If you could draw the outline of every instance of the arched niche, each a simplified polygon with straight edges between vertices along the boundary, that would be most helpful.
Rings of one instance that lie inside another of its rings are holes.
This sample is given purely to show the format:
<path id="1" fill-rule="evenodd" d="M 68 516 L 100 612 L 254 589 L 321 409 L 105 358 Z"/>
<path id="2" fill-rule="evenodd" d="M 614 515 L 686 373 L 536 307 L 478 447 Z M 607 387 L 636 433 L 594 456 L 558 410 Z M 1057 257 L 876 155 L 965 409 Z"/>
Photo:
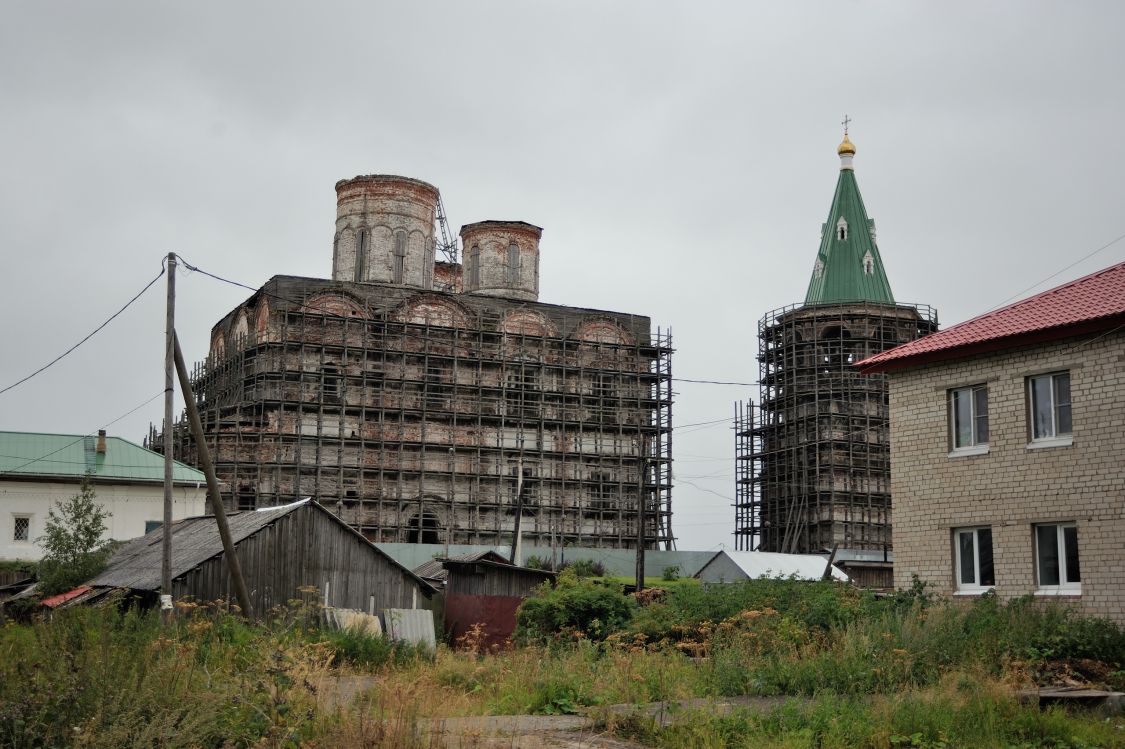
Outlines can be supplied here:
<path id="1" fill-rule="evenodd" d="M 304 308 L 308 311 L 315 311 L 323 314 L 340 317 L 368 318 L 369 316 L 365 307 L 359 302 L 350 296 L 336 292 L 323 292 L 311 296 L 304 302 Z"/>
<path id="2" fill-rule="evenodd" d="M 437 544 L 442 542 L 442 526 L 439 516 L 429 505 L 442 500 L 431 495 L 426 495 L 422 501 L 421 511 L 415 511 L 408 520 L 406 527 L 406 543 L 412 543 Z"/>
<path id="3" fill-rule="evenodd" d="M 399 322 L 450 328 L 473 328 L 472 315 L 460 305 L 448 299 L 432 294 L 419 294 L 404 301 L 390 313 L 390 319 Z"/>
<path id="4" fill-rule="evenodd" d="M 233 349 L 243 347 L 248 344 L 249 330 L 249 319 L 246 309 L 240 309 L 231 327 L 230 340 Z"/>
<path id="5" fill-rule="evenodd" d="M 506 313 L 501 323 L 501 329 L 505 334 L 519 336 L 558 337 L 558 331 L 555 325 L 542 313 L 534 310 L 524 309 L 514 309 Z"/>
<path id="6" fill-rule="evenodd" d="M 632 345 L 634 341 L 632 336 L 613 320 L 591 320 L 583 323 L 575 330 L 572 337 L 580 341 L 601 344 Z"/>
<path id="7" fill-rule="evenodd" d="M 270 341 L 269 328 L 270 310 L 268 300 L 263 298 L 259 303 L 256 311 L 255 320 L 255 334 L 258 342 Z"/>
<path id="8" fill-rule="evenodd" d="M 221 360 L 225 356 L 226 343 L 225 338 L 220 330 L 213 331 L 209 353 L 210 358 L 215 361 Z"/>

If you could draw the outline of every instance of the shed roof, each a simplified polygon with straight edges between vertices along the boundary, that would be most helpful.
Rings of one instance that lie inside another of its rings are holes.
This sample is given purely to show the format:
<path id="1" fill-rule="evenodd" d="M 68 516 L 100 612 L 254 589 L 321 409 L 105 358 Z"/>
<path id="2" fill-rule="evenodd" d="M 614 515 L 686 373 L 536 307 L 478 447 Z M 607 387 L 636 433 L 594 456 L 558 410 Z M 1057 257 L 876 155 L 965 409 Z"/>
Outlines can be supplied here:
<path id="1" fill-rule="evenodd" d="M 1125 261 L 1078 279 L 865 359 L 856 364 L 864 373 L 879 372 L 1051 340 L 1114 328 L 1125 324 Z"/>
<path id="2" fill-rule="evenodd" d="M 146 535 L 128 542 L 115 553 L 106 570 L 89 582 L 90 586 L 155 591 L 161 587 L 162 529 L 158 528 Z M 214 515 L 207 515 L 183 519 L 172 524 L 172 546 L 171 575 L 173 579 L 179 578 L 210 559 L 224 552 Z M 374 545 L 328 510 L 312 500 L 308 499 L 278 507 L 228 514 L 228 525 L 235 545 L 287 515 L 303 509 L 322 512 L 333 519 L 344 532 L 354 534 L 370 545 L 371 549 L 420 583 L 427 597 L 434 591 L 429 584 Z"/>
<path id="3" fill-rule="evenodd" d="M 541 576 L 545 578 L 555 578 L 558 573 L 552 571 L 514 565 L 501 555 L 493 551 L 482 551 L 438 560 L 447 571 L 451 568 L 471 566 L 478 566 L 496 569 L 502 569 L 515 572 Z"/>
<path id="4" fill-rule="evenodd" d="M 828 561 L 825 557 L 813 554 L 793 554 L 753 551 L 734 551 L 724 550 L 716 553 L 712 559 L 699 570 L 695 577 L 701 576 L 708 566 L 724 555 L 751 579 L 762 577 L 787 577 L 794 576 L 799 579 L 808 580 L 819 580 L 823 575 Z M 832 578 L 845 582 L 849 579 L 847 575 L 833 566 L 831 570 Z"/>
<path id="5" fill-rule="evenodd" d="M 0 477 L 9 476 L 45 478 L 80 479 L 88 474 L 99 480 L 163 483 L 164 474 L 164 456 L 120 437 L 107 436 L 105 453 L 97 453 L 97 435 L 83 435 L 0 431 Z M 205 474 L 176 460 L 173 466 L 173 482 L 181 484 L 195 484 L 205 482 Z"/>
<path id="6" fill-rule="evenodd" d="M 414 573 L 425 580 L 443 581 L 448 578 L 448 571 L 443 562 L 448 561 L 459 563 L 471 563 L 485 561 L 511 566 L 503 556 L 493 550 L 486 550 L 457 555 L 452 555 L 446 558 L 435 558 L 423 563 L 414 569 Z"/>

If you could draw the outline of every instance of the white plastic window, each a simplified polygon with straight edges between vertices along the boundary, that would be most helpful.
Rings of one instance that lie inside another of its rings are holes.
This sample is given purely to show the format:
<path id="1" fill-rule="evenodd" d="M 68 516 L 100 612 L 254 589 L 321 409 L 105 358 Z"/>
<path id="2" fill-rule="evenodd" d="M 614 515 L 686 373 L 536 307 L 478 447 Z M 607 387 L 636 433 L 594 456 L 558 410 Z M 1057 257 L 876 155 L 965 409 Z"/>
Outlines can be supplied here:
<path id="1" fill-rule="evenodd" d="M 986 527 L 954 529 L 955 560 L 957 588 L 958 592 L 981 592 L 992 588 L 995 584 L 995 578 L 991 527 Z"/>
<path id="2" fill-rule="evenodd" d="M 1036 569 L 1039 593 L 1077 593 L 1081 591 L 1081 574 L 1079 560 L 1077 525 L 1071 521 L 1066 523 L 1043 524 L 1035 525 Z"/>

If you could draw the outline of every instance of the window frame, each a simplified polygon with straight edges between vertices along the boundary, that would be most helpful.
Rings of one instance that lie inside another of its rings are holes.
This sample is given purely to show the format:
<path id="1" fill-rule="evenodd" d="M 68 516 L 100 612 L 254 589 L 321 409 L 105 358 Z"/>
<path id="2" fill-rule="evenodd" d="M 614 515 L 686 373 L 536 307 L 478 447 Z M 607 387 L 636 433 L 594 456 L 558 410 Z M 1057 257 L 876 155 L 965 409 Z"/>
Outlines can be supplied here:
<path id="1" fill-rule="evenodd" d="M 1072 444 L 1073 436 L 1073 415 L 1070 370 L 1059 370 L 1028 376 L 1025 381 L 1026 387 L 1029 448 L 1064 446 Z M 1038 401 L 1036 393 L 1035 382 L 1045 380 L 1049 383 L 1051 421 L 1049 434 L 1037 434 L 1036 413 Z M 1059 402 L 1059 384 L 1065 376 L 1067 399 L 1065 404 Z M 1065 408 L 1068 429 L 1064 432 L 1060 430 L 1060 408 Z"/>
<path id="2" fill-rule="evenodd" d="M 367 228 L 361 228 L 356 232 L 355 249 L 355 257 L 353 273 L 353 282 L 357 283 L 361 283 L 365 281 L 365 271 L 367 262 L 369 235 Z"/>
<path id="3" fill-rule="evenodd" d="M 392 283 L 399 285 L 405 285 L 407 270 L 406 263 L 406 259 L 408 252 L 408 237 L 405 231 L 399 230 L 394 233 L 393 238 L 394 244 L 392 254 Z"/>
<path id="4" fill-rule="evenodd" d="M 509 244 L 507 249 L 506 262 L 506 285 L 510 288 L 516 288 L 521 285 L 522 277 L 522 259 L 519 245 L 514 241 Z"/>
<path id="5" fill-rule="evenodd" d="M 1079 595 L 1082 593 L 1080 551 L 1078 543 L 1077 526 L 1076 521 L 1056 521 L 1052 522 L 1038 523 L 1032 525 L 1036 595 Z M 1040 529 L 1055 528 L 1058 584 L 1043 584 L 1043 558 L 1040 552 Z M 1067 579 L 1070 575 L 1065 532 L 1069 528 L 1074 528 L 1074 561 L 1078 564 L 1077 580 L 1071 582 Z"/>
<path id="6" fill-rule="evenodd" d="M 11 538 L 11 542 L 15 544 L 32 544 L 32 530 L 33 514 L 29 513 L 12 513 L 13 523 Z M 24 538 L 17 538 L 17 528 L 19 520 L 26 520 L 26 533 Z"/>
<path id="7" fill-rule="evenodd" d="M 947 392 L 948 424 L 950 456 L 960 456 L 984 454 L 989 452 L 989 443 L 990 433 L 988 401 L 988 388 L 986 383 L 950 388 Z M 958 445 L 958 415 L 956 405 L 958 394 L 966 394 L 968 398 L 969 412 L 969 442 L 963 445 Z M 978 393 L 984 393 L 984 414 L 979 413 Z M 979 433 L 983 415 L 985 436 L 982 441 Z"/>
<path id="8" fill-rule="evenodd" d="M 952 529 L 952 535 L 954 555 L 954 581 L 955 595 L 979 595 L 994 589 L 996 583 L 995 556 L 993 540 L 992 527 L 988 525 L 957 527 Z M 961 574 L 962 570 L 962 557 L 961 538 L 962 534 L 971 534 L 973 543 L 973 556 L 972 569 L 974 578 L 972 582 L 963 582 Z M 981 531 L 988 531 L 988 545 L 992 568 L 991 572 L 992 582 L 987 584 L 982 582 L 981 555 Z"/>
<path id="9" fill-rule="evenodd" d="M 480 250 L 479 245 L 474 244 L 471 248 L 468 254 L 468 290 L 478 290 L 481 282 L 480 277 Z"/>

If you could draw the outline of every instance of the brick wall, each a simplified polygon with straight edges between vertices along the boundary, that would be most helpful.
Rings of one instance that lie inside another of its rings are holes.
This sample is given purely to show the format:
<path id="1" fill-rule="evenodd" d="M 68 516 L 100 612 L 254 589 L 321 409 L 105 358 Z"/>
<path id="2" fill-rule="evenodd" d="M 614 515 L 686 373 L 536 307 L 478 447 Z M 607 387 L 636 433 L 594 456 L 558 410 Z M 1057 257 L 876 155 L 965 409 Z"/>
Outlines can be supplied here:
<path id="1" fill-rule="evenodd" d="M 1034 524 L 1064 521 L 1077 523 L 1081 576 L 1081 595 L 1051 597 L 1080 607 L 1085 613 L 1125 622 L 1125 331 L 1112 331 L 890 373 L 892 503 L 894 515 L 895 587 L 909 587 L 914 574 L 946 595 L 955 591 L 953 528 L 991 525 L 995 563 L 995 592 L 1004 600 L 1036 592 Z M 1061 370 L 1070 371 L 1073 427 L 1071 445 L 1030 449 L 1026 377 Z M 978 384 L 988 385 L 989 442 L 986 454 L 950 457 L 948 389 Z"/>

